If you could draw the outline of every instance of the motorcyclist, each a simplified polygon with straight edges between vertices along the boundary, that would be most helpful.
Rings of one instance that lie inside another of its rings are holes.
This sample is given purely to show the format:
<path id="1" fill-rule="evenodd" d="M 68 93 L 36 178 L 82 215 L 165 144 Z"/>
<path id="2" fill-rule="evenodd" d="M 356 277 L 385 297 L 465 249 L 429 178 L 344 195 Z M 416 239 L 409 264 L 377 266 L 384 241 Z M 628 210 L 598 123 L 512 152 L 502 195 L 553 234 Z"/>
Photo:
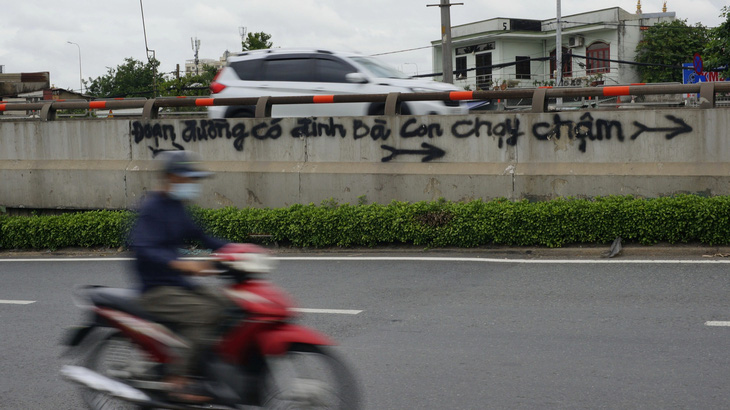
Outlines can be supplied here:
<path id="1" fill-rule="evenodd" d="M 206 287 L 197 285 L 188 276 L 209 276 L 213 270 L 212 264 L 206 261 L 184 260 L 180 258 L 180 251 L 190 239 L 200 241 L 206 248 L 217 249 L 225 245 L 225 241 L 206 235 L 186 211 L 185 204 L 199 195 L 201 179 L 208 177 L 212 173 L 201 170 L 196 155 L 188 151 L 166 151 L 161 154 L 158 160 L 162 167 L 160 189 L 148 192 L 139 208 L 139 214 L 131 233 L 131 247 L 136 257 L 135 266 L 142 293 L 140 303 L 144 309 L 160 320 L 172 323 L 177 333 L 189 342 L 189 349 L 181 350 L 181 361 L 168 366 L 166 380 L 169 384 L 171 398 L 190 402 L 202 402 L 208 399 L 199 390 L 191 377 L 196 373 L 196 357 L 211 341 L 216 325 L 221 318 L 226 305 L 223 297 Z"/>

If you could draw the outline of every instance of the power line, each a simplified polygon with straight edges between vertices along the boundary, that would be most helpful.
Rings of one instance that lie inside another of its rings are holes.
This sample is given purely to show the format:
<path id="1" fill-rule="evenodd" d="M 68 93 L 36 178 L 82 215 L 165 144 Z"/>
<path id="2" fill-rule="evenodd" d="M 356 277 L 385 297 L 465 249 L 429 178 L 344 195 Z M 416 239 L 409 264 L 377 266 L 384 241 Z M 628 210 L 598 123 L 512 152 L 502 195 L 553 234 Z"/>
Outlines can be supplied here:
<path id="1" fill-rule="evenodd" d="M 681 70 L 694 70 L 694 67 L 689 67 L 652 63 L 641 63 L 633 61 L 620 60 L 591 57 L 567 53 L 563 53 L 567 56 L 574 58 L 599 61 L 612 62 L 629 65 L 651 67 L 657 67 Z M 481 69 L 490 70 L 496 70 L 512 66 L 525 61 L 536 61 L 540 62 L 549 61 L 554 61 L 555 57 L 540 57 L 523 60 L 469 68 L 468 69 L 458 70 L 458 72 L 467 72 Z M 419 78 L 424 77 L 433 77 L 440 76 L 444 73 L 433 73 L 429 74 L 422 74 L 414 76 Z"/>
<path id="2" fill-rule="evenodd" d="M 370 55 L 373 56 L 379 56 L 393 54 L 418 50 L 430 48 L 432 48 L 432 46 L 423 46 L 425 47 L 421 47 L 406 49 L 400 50 L 387 52 L 372 54 Z"/>
<path id="3" fill-rule="evenodd" d="M 411 48 L 371 54 L 371 56 L 378 56 L 395 54 L 431 48 L 434 46 L 425 46 L 421 47 Z M 568 23 L 589 25 L 593 24 L 614 25 L 618 26 L 621 23 L 613 22 L 602 22 L 598 23 L 580 22 L 561 20 L 562 24 Z M 509 33 L 498 32 L 484 37 L 482 39 L 508 35 Z M 678 29 L 676 30 L 696 29 L 696 26 L 687 26 L 685 27 L 667 27 L 665 28 Z M 644 25 L 634 25 L 624 24 L 624 26 L 643 27 L 647 27 Z M 574 27 L 564 27 L 564 29 L 570 29 Z M 556 23 L 552 22 L 547 24 L 551 25 Z M 704 27 L 709 29 L 710 27 Z"/>
<path id="4" fill-rule="evenodd" d="M 561 20 L 561 23 L 565 24 L 568 23 L 572 24 L 593 25 L 613 25 L 617 26 L 621 25 L 631 27 L 654 27 L 654 25 L 649 26 L 642 24 L 630 24 L 618 22 L 585 22 L 565 20 Z M 663 28 L 680 29 L 694 29 L 699 28 L 693 24 L 689 26 L 677 27 L 671 26 L 665 27 Z M 715 27 L 705 26 L 700 25 L 700 27 L 710 29 Z M 544 23 L 547 25 L 552 25 L 557 24 L 554 22 Z M 572 27 L 563 27 L 566 28 L 574 28 Z"/>
<path id="5" fill-rule="evenodd" d="M 407 49 L 393 51 L 371 54 L 371 56 L 377 56 L 393 54 L 418 50 L 432 48 L 435 46 L 422 46 L 424 47 L 419 47 Z M 504 36 L 509 33 L 499 32 L 494 34 L 490 34 L 479 38 L 481 40 L 490 39 L 495 37 Z"/>

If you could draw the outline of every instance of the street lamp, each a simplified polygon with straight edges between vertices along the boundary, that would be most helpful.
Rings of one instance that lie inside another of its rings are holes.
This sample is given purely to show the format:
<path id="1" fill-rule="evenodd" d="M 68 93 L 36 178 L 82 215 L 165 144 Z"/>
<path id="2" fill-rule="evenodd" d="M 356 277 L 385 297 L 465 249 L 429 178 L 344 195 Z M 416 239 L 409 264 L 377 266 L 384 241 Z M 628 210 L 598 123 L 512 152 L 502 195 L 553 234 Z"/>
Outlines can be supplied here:
<path id="1" fill-rule="evenodd" d="M 83 93 L 83 88 L 82 71 L 81 56 L 81 52 L 80 45 L 76 43 L 69 41 L 66 42 L 69 44 L 76 45 L 78 49 L 79 61 L 79 69 L 80 89 L 80 93 L 84 94 Z"/>

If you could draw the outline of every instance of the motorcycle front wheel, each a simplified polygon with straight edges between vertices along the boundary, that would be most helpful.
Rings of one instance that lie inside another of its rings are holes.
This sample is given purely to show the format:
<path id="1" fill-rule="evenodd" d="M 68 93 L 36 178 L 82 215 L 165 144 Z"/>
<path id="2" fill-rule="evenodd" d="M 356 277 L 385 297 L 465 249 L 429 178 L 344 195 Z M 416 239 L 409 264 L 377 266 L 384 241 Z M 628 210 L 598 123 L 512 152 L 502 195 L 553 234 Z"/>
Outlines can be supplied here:
<path id="1" fill-rule="evenodd" d="M 267 358 L 263 385 L 262 406 L 267 409 L 357 409 L 361 407 L 359 389 L 353 374 L 343 362 L 327 347 L 303 344 L 293 344 L 284 356 Z"/>
<path id="2" fill-rule="evenodd" d="M 101 339 L 92 349 L 85 361 L 84 365 L 91 370 L 113 379 L 119 379 L 132 360 L 142 354 L 136 346 L 119 332 L 112 332 L 106 337 Z M 95 410 L 141 410 L 146 408 L 99 391 L 88 388 L 82 388 L 81 394 L 82 398 L 89 408 Z"/>

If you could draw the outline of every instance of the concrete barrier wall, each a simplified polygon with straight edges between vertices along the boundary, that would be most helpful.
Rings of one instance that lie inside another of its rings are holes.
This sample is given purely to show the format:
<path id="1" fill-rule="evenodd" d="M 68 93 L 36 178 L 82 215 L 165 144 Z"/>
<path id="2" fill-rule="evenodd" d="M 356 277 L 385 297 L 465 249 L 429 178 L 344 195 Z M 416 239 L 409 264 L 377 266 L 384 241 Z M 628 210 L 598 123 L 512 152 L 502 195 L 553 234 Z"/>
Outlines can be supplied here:
<path id="1" fill-rule="evenodd" d="M 206 182 L 200 206 L 280 207 L 298 203 L 316 203 L 332 198 L 339 202 L 357 203 L 363 195 L 368 202 L 435 200 L 442 197 L 448 200 L 488 199 L 497 197 L 543 199 L 565 196 L 632 195 L 654 197 L 686 192 L 719 195 L 730 194 L 730 145 L 727 136 L 730 125 L 729 109 L 701 109 L 585 111 L 535 114 L 508 113 L 449 116 L 344 117 L 340 118 L 208 120 L 204 119 L 130 120 L 0 121 L 0 207 L 21 208 L 117 209 L 134 207 L 144 192 L 156 185 L 154 156 L 162 149 L 189 149 L 201 154 L 208 168 L 216 172 L 216 178 Z"/>

